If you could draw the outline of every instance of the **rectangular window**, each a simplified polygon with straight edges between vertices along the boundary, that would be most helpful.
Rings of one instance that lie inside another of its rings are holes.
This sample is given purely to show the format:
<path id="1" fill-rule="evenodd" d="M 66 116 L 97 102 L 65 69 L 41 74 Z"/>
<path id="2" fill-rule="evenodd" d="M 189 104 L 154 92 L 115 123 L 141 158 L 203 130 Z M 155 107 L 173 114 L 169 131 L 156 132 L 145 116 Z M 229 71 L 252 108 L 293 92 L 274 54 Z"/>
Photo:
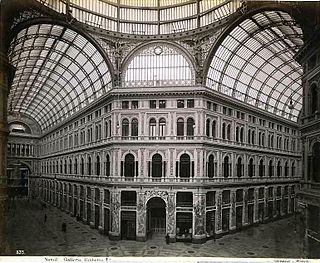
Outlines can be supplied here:
<path id="1" fill-rule="evenodd" d="M 227 114 L 227 108 L 225 107 L 223 107 L 223 114 Z"/>
<path id="2" fill-rule="evenodd" d="M 152 108 L 156 108 L 156 100 L 150 100 L 149 103 L 149 107 Z"/>
<path id="3" fill-rule="evenodd" d="M 194 108 L 194 99 L 188 99 L 187 102 L 187 108 Z"/>
<path id="4" fill-rule="evenodd" d="M 160 100 L 159 103 L 159 108 L 166 108 L 166 100 Z"/>
<path id="5" fill-rule="evenodd" d="M 122 109 L 129 109 L 129 101 L 122 101 Z"/>
<path id="6" fill-rule="evenodd" d="M 217 111 L 217 104 L 215 103 L 212 104 L 212 109 L 213 111 Z"/>
<path id="7" fill-rule="evenodd" d="M 138 109 L 138 101 L 132 101 L 132 109 Z"/>
<path id="8" fill-rule="evenodd" d="M 207 109 L 210 110 L 211 108 L 212 103 L 209 101 L 207 101 Z"/>
<path id="9" fill-rule="evenodd" d="M 184 108 L 184 100 L 177 100 L 177 108 Z"/>
<path id="10" fill-rule="evenodd" d="M 228 108 L 228 115 L 231 116 L 232 116 L 233 111 L 231 110 L 233 109 Z"/>

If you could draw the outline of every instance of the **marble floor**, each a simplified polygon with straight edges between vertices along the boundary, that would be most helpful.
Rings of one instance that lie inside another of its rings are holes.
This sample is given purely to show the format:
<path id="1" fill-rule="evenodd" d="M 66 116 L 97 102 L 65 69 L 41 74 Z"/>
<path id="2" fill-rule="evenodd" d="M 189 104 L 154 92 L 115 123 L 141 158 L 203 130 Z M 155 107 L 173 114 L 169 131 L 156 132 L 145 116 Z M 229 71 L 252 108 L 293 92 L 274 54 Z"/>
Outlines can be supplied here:
<path id="1" fill-rule="evenodd" d="M 1 245 L 0 255 L 15 255 L 17 250 L 23 250 L 25 255 L 34 256 L 96 256 L 119 257 L 128 256 L 151 257 L 164 257 L 168 256 L 175 257 L 216 257 L 265 258 L 303 258 L 302 235 L 300 228 L 295 229 L 294 216 L 266 224 L 262 224 L 256 227 L 252 227 L 240 232 L 224 236 L 216 241 L 210 240 L 203 244 L 197 244 L 177 242 L 167 245 L 164 238 L 155 236 L 146 242 L 140 242 L 123 240 L 119 241 L 110 241 L 107 237 L 100 234 L 95 230 L 71 217 L 67 214 L 52 206 L 42 209 L 40 202 L 35 200 L 17 199 L 14 206 L 8 212 L 8 220 L 6 229 L 7 243 Z M 61 231 L 61 225 L 64 221 L 68 227 L 66 233 Z M 47 214 L 47 219 L 44 223 L 44 214 Z"/>

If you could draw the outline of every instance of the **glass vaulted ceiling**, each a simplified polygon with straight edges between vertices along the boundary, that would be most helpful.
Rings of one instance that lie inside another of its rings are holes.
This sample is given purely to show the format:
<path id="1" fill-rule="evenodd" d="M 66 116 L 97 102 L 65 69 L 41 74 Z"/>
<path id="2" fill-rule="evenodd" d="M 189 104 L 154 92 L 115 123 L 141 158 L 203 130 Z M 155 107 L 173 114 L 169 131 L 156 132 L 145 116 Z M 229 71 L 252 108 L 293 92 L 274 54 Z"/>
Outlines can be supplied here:
<path id="1" fill-rule="evenodd" d="M 179 33 L 208 25 L 219 21 L 228 17 L 240 7 L 241 3 L 239 0 L 70 0 L 70 7 L 71 15 L 79 21 L 92 26 L 112 31 L 138 35 L 153 35 Z M 66 13 L 66 4 L 67 0 L 37 0 L 40 2 L 60 13 Z"/>
<path id="2" fill-rule="evenodd" d="M 9 54 L 9 58 L 11 63 L 16 69 L 8 101 L 8 108 L 10 112 L 23 113 L 35 119 L 40 125 L 43 130 L 46 130 L 54 125 L 70 116 L 106 92 L 111 86 L 111 76 L 106 62 L 99 51 L 83 36 L 68 28 L 59 25 L 45 24 L 37 24 L 24 29 L 18 33 L 11 43 Z"/>
<path id="3" fill-rule="evenodd" d="M 301 78 L 303 73 L 303 69 L 293 58 L 298 49 L 303 45 L 301 29 L 289 14 L 279 11 L 268 11 L 256 14 L 245 20 L 233 29 L 218 47 L 213 58 L 208 72 L 206 85 L 209 87 L 259 108 L 273 113 L 296 122 L 298 115 L 302 107 L 302 93 Z"/>

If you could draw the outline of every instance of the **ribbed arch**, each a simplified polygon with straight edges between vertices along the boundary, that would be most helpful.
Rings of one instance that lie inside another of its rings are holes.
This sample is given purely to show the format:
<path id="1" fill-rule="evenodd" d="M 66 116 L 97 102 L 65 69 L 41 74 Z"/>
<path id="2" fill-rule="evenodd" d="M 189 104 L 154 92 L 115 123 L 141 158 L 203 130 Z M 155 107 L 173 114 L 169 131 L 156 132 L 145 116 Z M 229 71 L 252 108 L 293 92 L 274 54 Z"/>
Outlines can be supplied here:
<path id="1" fill-rule="evenodd" d="M 18 29 L 19 31 L 12 40 L 8 52 L 10 62 L 16 69 L 10 92 L 8 99 L 8 106 L 9 112 L 16 112 L 24 114 L 34 118 L 40 125 L 43 131 L 48 129 L 59 122 L 69 117 L 73 114 L 89 104 L 105 93 L 111 88 L 112 80 L 112 70 L 109 70 L 111 63 L 92 38 L 77 30 L 70 28 L 67 24 L 61 23 L 56 24 L 50 21 L 43 20 L 37 20 L 33 23 L 27 23 Z"/>
<path id="2" fill-rule="evenodd" d="M 233 28 L 229 29 L 224 37 L 214 50 L 213 56 L 209 66 L 206 78 L 206 85 L 211 88 L 225 94 L 249 104 L 291 120 L 296 121 L 302 105 L 302 92 L 301 79 L 303 72 L 302 67 L 295 61 L 294 56 L 303 44 L 303 34 L 301 28 L 289 14 L 283 11 L 269 10 L 254 13 L 235 23 Z"/>

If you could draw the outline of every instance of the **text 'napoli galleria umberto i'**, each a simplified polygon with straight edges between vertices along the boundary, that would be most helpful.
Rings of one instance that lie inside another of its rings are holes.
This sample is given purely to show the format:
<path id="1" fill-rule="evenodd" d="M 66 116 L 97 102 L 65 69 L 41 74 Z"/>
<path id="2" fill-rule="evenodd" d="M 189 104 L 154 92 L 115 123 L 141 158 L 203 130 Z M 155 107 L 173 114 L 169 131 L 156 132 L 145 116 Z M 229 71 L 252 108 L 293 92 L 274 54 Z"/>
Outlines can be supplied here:
<path id="1" fill-rule="evenodd" d="M 0 175 L 1 227 L 7 219 L 11 204 L 19 199 L 28 199 L 56 209 L 113 241 L 126 240 L 149 242 L 156 234 L 171 243 L 201 244 L 286 218 L 300 218 L 299 224 L 303 225 L 303 244 L 306 257 L 319 258 L 320 254 L 320 14 L 320 2 L 304 2 L 216 0 L 1 0 L 0 153 Z"/>

